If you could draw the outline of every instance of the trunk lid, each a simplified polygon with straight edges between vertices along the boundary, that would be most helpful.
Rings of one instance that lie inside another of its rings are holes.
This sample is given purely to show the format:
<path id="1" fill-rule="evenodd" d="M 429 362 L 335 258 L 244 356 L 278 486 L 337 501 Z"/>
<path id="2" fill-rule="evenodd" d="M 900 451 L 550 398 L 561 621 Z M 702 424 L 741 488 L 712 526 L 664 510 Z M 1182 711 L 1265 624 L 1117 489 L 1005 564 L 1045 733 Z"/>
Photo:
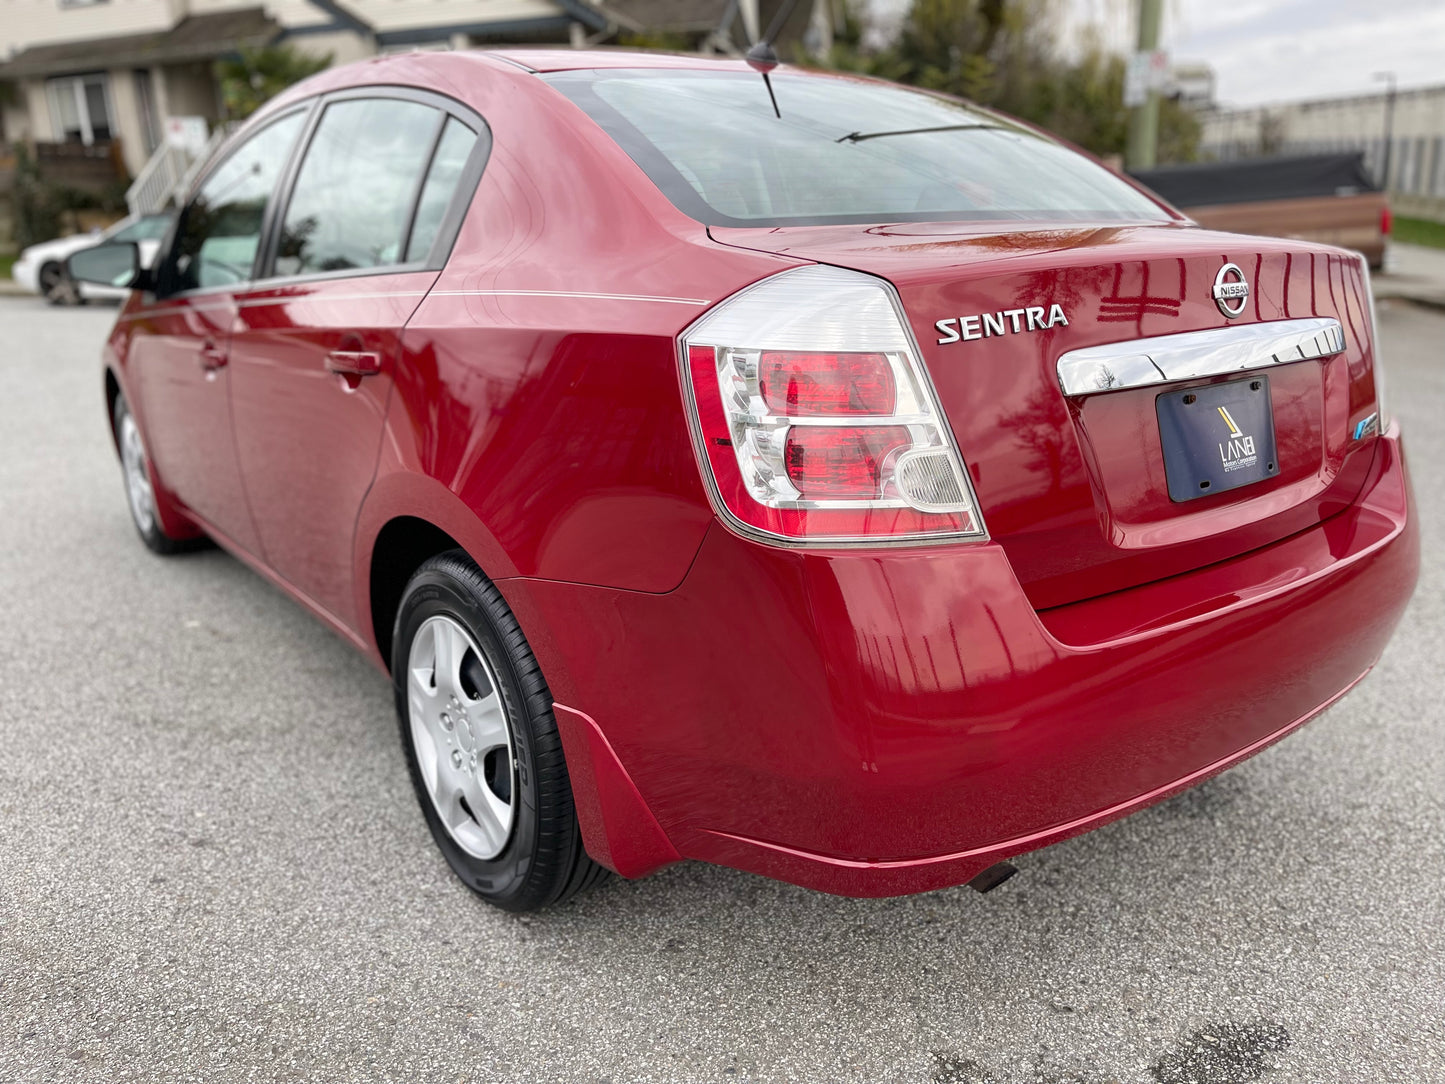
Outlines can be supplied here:
<path id="1" fill-rule="evenodd" d="M 997 225 L 921 224 L 710 229 L 717 242 L 869 272 L 893 282 L 970 472 L 990 534 L 1004 549 L 1034 607 L 1044 609 L 1152 581 L 1236 556 L 1308 528 L 1352 503 L 1362 485 L 1375 449 L 1371 430 L 1355 431 L 1376 410 L 1368 288 L 1355 255 L 1299 242 L 1214 233 L 1181 225 L 1035 228 L 1001 232 Z M 1238 380 L 1244 373 L 1173 380 L 1100 393 L 1065 394 L 1057 365 L 1066 352 L 1159 336 L 1305 318 L 1336 318 L 1343 332 L 1343 350 L 1321 358 L 1271 365 L 1265 371 L 1279 467 L 1272 477 L 1182 502 L 1169 497 L 1156 401 L 1161 394 Z M 1239 266 L 1251 290 L 1242 313 L 1230 319 L 1213 299 L 1216 277 L 1227 262 Z"/>

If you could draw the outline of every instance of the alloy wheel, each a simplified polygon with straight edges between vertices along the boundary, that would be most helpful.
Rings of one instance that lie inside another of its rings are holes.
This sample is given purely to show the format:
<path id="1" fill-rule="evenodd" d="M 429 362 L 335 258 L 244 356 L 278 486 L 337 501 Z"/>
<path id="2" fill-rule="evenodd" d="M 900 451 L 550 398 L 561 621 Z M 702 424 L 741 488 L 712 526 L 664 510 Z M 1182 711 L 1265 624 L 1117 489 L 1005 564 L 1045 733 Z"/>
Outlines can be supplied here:
<path id="1" fill-rule="evenodd" d="M 121 417 L 119 439 L 125 486 L 130 509 L 137 526 L 143 534 L 148 534 L 155 528 L 156 516 L 155 496 L 150 477 L 147 457 L 138 427 L 127 410 Z"/>

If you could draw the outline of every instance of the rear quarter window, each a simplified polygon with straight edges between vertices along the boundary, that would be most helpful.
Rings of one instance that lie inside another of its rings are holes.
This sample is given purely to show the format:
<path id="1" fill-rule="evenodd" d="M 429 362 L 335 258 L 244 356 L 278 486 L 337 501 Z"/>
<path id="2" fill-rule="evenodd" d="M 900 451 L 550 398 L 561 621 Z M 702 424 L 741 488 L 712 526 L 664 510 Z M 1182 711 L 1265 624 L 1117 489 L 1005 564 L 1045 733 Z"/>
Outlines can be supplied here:
<path id="1" fill-rule="evenodd" d="M 970 220 L 1061 221 L 1170 221 L 1170 216 L 1151 200 L 1095 162 L 1001 116 L 915 90 L 861 80 L 779 71 L 772 76 L 781 118 L 776 116 L 761 77 L 751 72 L 696 72 L 640 69 L 568 72 L 546 75 L 546 81 L 580 107 L 626 151 L 681 211 L 707 224 L 733 226 L 801 225 L 882 221 Z"/>

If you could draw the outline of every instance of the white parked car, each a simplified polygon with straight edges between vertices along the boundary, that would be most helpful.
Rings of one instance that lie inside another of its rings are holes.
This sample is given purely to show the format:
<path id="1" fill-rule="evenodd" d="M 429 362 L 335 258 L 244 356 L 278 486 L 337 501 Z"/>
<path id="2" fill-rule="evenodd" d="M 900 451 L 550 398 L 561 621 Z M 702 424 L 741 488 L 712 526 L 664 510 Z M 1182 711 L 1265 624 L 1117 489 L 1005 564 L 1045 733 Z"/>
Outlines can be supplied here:
<path id="1" fill-rule="evenodd" d="M 46 297 L 52 304 L 71 304 L 80 300 L 123 299 L 129 295 L 129 289 L 73 282 L 65 271 L 65 260 L 76 252 L 106 242 L 137 242 L 142 264 L 148 268 L 174 218 L 172 211 L 155 214 L 127 217 L 105 229 L 61 238 L 31 246 L 23 250 L 13 266 L 12 275 L 17 284 L 26 290 Z"/>

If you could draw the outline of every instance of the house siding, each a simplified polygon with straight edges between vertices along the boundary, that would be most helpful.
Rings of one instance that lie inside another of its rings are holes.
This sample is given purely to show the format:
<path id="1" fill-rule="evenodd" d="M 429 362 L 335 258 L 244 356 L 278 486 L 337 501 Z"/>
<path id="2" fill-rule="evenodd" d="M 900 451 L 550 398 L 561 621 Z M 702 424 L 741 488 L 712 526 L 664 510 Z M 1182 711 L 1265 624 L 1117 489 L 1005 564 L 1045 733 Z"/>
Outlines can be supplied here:
<path id="1" fill-rule="evenodd" d="M 91 6 L 62 8 L 58 0 L 0 0 L 0 60 L 31 46 L 74 40 L 97 39 L 121 35 L 167 30 L 176 20 L 171 3 L 166 0 L 112 0 Z"/>

